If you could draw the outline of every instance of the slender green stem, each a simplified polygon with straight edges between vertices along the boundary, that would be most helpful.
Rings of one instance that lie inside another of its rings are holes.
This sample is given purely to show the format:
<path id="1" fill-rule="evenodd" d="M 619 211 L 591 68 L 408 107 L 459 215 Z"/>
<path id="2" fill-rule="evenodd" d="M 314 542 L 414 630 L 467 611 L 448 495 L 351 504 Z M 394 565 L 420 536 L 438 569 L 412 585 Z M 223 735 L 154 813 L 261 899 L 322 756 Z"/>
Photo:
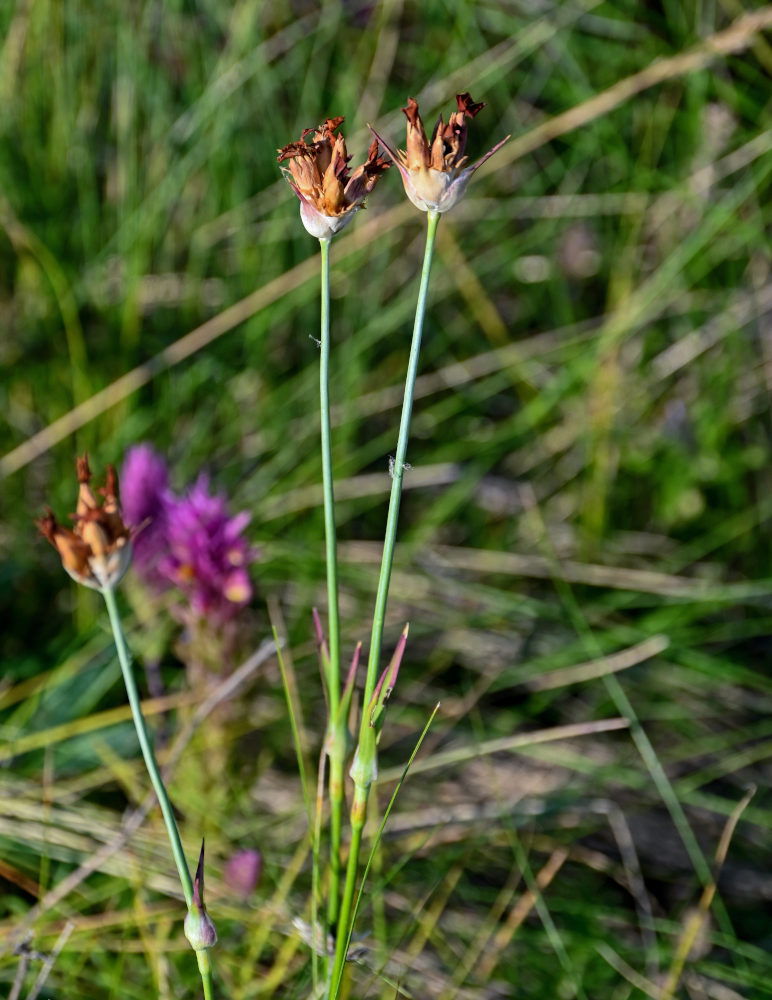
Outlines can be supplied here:
<path id="1" fill-rule="evenodd" d="M 343 774 L 346 749 L 344 736 L 339 730 L 346 720 L 338 720 L 340 701 L 340 630 L 338 600 L 337 554 L 332 457 L 329 387 L 330 347 L 330 239 L 320 239 L 321 271 L 320 413 L 327 585 L 328 597 L 329 659 L 328 691 L 330 724 L 328 733 L 330 761 L 329 780 L 331 817 L 330 822 L 330 874 L 327 907 L 327 923 L 334 931 L 337 925 L 340 891 L 340 862 L 343 801 Z"/>
<path id="2" fill-rule="evenodd" d="M 160 805 L 188 910 L 193 902 L 193 885 L 173 811 L 154 753 L 142 712 L 140 699 L 131 667 L 131 659 L 124 636 L 114 591 L 111 587 L 104 587 L 102 591 L 108 612 L 137 736 L 149 776 Z M 208 950 L 195 951 L 201 975 L 205 1000 L 213 1000 L 212 970 Z"/>
<path id="3" fill-rule="evenodd" d="M 348 928 L 345 943 L 339 950 L 342 959 L 347 954 L 368 874 L 372 865 L 387 822 L 401 788 L 440 707 L 438 702 L 424 727 L 404 768 L 385 811 L 367 861 L 353 907 L 350 918 L 347 912 L 346 921 Z M 339 989 L 343 970 L 336 965 L 330 983 L 329 1000 L 336 1000 Z M 353 899 L 353 875 L 350 868 L 347 872 L 346 888 L 349 889 L 349 878 L 351 878 L 351 896 L 344 894 L 345 898 L 349 900 Z M 358 853 L 360 842 L 357 836 L 356 849 Z M 362 825 L 358 829 L 361 836 Z"/>
<path id="4" fill-rule="evenodd" d="M 212 968 L 208 949 L 196 950 L 196 956 L 204 990 L 204 1000 L 214 1000 Z"/>
<path id="5" fill-rule="evenodd" d="M 411 419 L 413 398 L 418 366 L 432 260 L 439 213 L 428 212 L 427 235 L 408 366 L 384 542 L 381 568 L 376 596 L 359 739 L 360 749 L 366 745 L 374 747 L 370 726 L 370 713 L 366 710 L 373 696 L 380 660 L 381 644 L 397 530 L 400 501 Z M 362 832 L 365 823 L 370 783 L 356 784 L 351 813 L 351 840 L 336 936 L 336 953 L 329 981 L 328 1000 L 334 1000 L 340 987 L 352 928 L 350 924 L 355 891 Z"/>
<path id="6" fill-rule="evenodd" d="M 403 478 L 411 418 L 414 389 L 417 375 L 422 333 L 437 224 L 439 219 L 439 213 L 429 211 L 425 251 L 414 323 L 413 336 L 405 386 L 403 404 L 386 526 L 381 567 L 376 596 L 363 705 L 367 706 L 371 699 L 376 683 L 380 658 L 382 637 L 397 530 Z M 362 712 L 360 735 L 364 733 L 369 724 L 368 712 Z"/>
<path id="7" fill-rule="evenodd" d="M 193 897 L 193 884 L 184 853 L 173 810 L 158 767 L 142 713 L 139 695 L 131 667 L 130 657 L 123 632 L 114 592 L 112 588 L 106 587 L 102 591 L 108 612 L 138 739 L 150 779 L 158 799 L 166 826 L 174 859 L 177 866 L 180 880 L 187 905 L 190 909 Z"/>
<path id="8" fill-rule="evenodd" d="M 351 813 L 351 837 L 346 877 L 341 904 L 335 954 L 328 982 L 327 1000 L 334 1000 L 340 987 L 352 930 L 349 925 L 355 897 L 356 879 L 362 836 L 366 815 L 369 790 L 356 785 Z"/>
<path id="9" fill-rule="evenodd" d="M 337 559 L 332 460 L 329 388 L 330 348 L 330 239 L 320 239 L 321 259 L 321 329 L 320 362 L 320 411 L 326 559 L 328 602 L 330 669 L 329 686 L 330 711 L 332 719 L 336 718 L 340 697 L 340 633 L 338 603 Z"/>
<path id="10" fill-rule="evenodd" d="M 343 753 L 333 750 L 330 757 L 329 787 L 330 791 L 330 867 L 328 893 L 327 920 L 329 928 L 335 935 L 339 916 L 342 832 L 342 822 L 344 801 L 343 788 L 345 758 Z"/>

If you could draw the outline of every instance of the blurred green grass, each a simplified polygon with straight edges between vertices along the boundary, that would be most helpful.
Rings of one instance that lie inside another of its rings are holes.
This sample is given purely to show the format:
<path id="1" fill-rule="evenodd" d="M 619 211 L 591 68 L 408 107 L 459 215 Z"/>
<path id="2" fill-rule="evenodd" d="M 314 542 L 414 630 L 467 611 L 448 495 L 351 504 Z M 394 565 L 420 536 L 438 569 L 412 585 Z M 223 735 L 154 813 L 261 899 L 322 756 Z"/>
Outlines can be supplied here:
<path id="1" fill-rule="evenodd" d="M 760 788 L 736 829 L 705 938 L 688 961 L 677 997 L 770 997 L 770 722 L 770 334 L 770 45 L 767 33 L 593 113 L 588 101 L 620 82 L 690 51 L 743 14 L 738 3 L 367 3 L 62 5 L 32 0 L 0 8 L 0 365 L 0 449 L 5 456 L 135 367 L 167 351 L 157 373 L 2 479 L 0 682 L 0 887 L 0 980 L 9 992 L 25 956 L 12 953 L 31 905 L 114 837 L 146 792 L 106 625 L 93 595 L 76 592 L 30 525 L 45 503 L 72 510 L 72 455 L 87 449 L 99 468 L 142 439 L 168 454 L 177 488 L 206 466 L 237 508 L 253 511 L 252 536 L 262 549 L 250 629 L 255 648 L 268 631 L 266 599 L 280 606 L 313 747 L 323 720 L 310 639 L 310 605 L 324 605 L 316 402 L 317 276 L 313 242 L 300 227 L 295 199 L 278 174 L 275 150 L 329 114 L 346 114 L 350 152 L 362 155 L 369 120 L 398 142 L 406 95 L 418 97 L 427 121 L 466 88 L 489 105 L 471 129 L 472 156 L 509 132 L 515 137 L 440 228 L 387 637 L 411 620 L 410 646 L 384 740 L 384 769 L 398 767 L 438 698 L 443 708 L 422 760 L 437 765 L 407 781 L 360 922 L 371 933 L 351 994 L 394 996 L 396 983 L 415 997 L 658 997 L 726 821 L 751 781 Z M 261 994 L 308 995 L 310 965 L 291 919 L 303 915 L 309 881 L 300 793 L 275 664 L 267 665 L 191 740 L 171 781 L 191 859 L 202 832 L 211 852 L 221 994 L 241 1000 Z M 424 222 L 404 204 L 397 176 L 387 176 L 367 210 L 333 245 L 333 384 L 346 647 L 368 632 Z M 44 988 L 50 998 L 192 996 L 196 989 L 162 830 L 153 813 L 126 844 L 67 896 L 37 915 L 29 948 L 49 952 L 67 921 L 73 926 Z M 265 876 L 248 905 L 228 898 L 218 874 L 236 846 L 260 847 Z M 161 664 L 169 698 L 151 718 L 177 735 L 198 701 L 169 647 Z M 211 318 L 225 332 L 177 362 L 173 344 Z M 602 730 L 627 700 L 642 728 Z M 259 290 L 257 310 L 248 300 L 231 329 L 224 311 Z M 535 742 L 507 750 L 489 741 L 531 733 Z M 549 129 L 575 107 L 573 127 Z M 30 958 L 26 991 L 41 967 Z"/>

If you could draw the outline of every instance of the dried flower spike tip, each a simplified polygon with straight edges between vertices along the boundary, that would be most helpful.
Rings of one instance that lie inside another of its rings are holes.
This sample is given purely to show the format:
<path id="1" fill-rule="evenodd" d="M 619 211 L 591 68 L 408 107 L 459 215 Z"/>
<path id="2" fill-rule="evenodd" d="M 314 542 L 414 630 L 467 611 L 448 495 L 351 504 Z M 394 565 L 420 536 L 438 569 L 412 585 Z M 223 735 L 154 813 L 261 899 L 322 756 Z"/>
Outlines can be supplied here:
<path id="1" fill-rule="evenodd" d="M 289 161 L 285 175 L 300 200 L 301 219 L 307 231 L 318 239 L 329 239 L 343 228 L 363 205 L 365 198 L 371 193 L 379 177 L 390 166 L 386 159 L 379 157 L 378 141 L 372 141 L 366 161 L 350 174 L 348 166 L 349 158 L 343 136 L 335 133 L 345 118 L 339 117 L 326 120 L 318 129 L 305 129 L 299 141 L 291 143 L 279 150 L 278 162 Z M 307 143 L 305 138 L 312 133 L 314 141 Z"/>
<path id="2" fill-rule="evenodd" d="M 100 502 L 91 487 L 91 475 L 87 455 L 75 460 L 79 487 L 73 531 L 59 524 L 52 510 L 48 508 L 46 515 L 37 521 L 38 528 L 58 551 L 64 568 L 75 581 L 95 589 L 115 586 L 124 575 L 131 562 L 130 532 L 123 522 L 118 500 L 117 476 L 112 466 L 107 466 L 106 485 L 98 490 L 104 499 Z"/>
<path id="3" fill-rule="evenodd" d="M 457 110 L 451 114 L 447 124 L 439 117 L 429 142 L 427 138 L 416 101 L 409 97 L 407 107 L 402 109 L 407 119 L 406 151 L 395 151 L 371 128 L 372 132 L 384 147 L 401 174 L 406 194 L 412 203 L 422 211 L 447 212 L 461 199 L 474 172 L 511 137 L 506 137 L 472 165 L 468 165 L 465 153 L 467 138 L 467 118 L 474 118 L 486 105 L 481 102 L 474 102 L 469 93 L 456 95 Z"/>

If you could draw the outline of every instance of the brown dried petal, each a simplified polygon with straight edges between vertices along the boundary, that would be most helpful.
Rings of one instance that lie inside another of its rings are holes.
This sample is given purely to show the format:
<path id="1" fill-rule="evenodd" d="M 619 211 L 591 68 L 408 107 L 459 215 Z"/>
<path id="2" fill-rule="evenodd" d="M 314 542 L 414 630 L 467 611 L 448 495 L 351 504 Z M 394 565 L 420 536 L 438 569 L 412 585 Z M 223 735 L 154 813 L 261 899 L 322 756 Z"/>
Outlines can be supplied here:
<path id="1" fill-rule="evenodd" d="M 89 547 L 94 556 L 105 556 L 111 548 L 113 541 L 101 510 L 97 509 L 89 512 L 77 522 L 77 533 Z"/>
<path id="2" fill-rule="evenodd" d="M 332 161 L 333 149 L 336 142 L 335 130 L 344 120 L 343 116 L 336 118 L 328 119 L 313 132 L 315 140 L 312 145 L 313 151 L 320 177 L 324 175 Z"/>
<path id="3" fill-rule="evenodd" d="M 456 95 L 458 109 L 458 113 L 462 115 L 465 114 L 472 118 L 476 116 L 486 105 L 485 102 L 474 102 L 469 92 L 461 94 Z"/>
<path id="4" fill-rule="evenodd" d="M 409 97 L 407 107 L 401 109 L 407 118 L 406 164 L 409 169 L 419 169 L 430 165 L 430 155 L 428 142 L 418 108 L 418 104 L 414 99 Z"/>
<path id="5" fill-rule="evenodd" d="M 86 453 L 85 455 L 76 457 L 76 472 L 78 483 L 89 483 L 92 476 L 89 465 L 88 456 Z"/>
<path id="6" fill-rule="evenodd" d="M 331 160 L 324 174 L 322 185 L 324 205 L 323 210 L 329 215 L 335 216 L 341 213 L 344 207 L 344 197 L 345 185 L 348 178 L 347 160 L 348 160 L 345 142 L 342 136 L 337 136 L 333 147 Z"/>
<path id="7" fill-rule="evenodd" d="M 366 162 L 354 170 L 345 190 L 345 197 L 347 207 L 361 203 L 372 191 L 379 178 L 391 165 L 387 159 L 379 156 L 379 144 L 375 138 L 369 147 Z"/>
<path id="8" fill-rule="evenodd" d="M 52 544 L 59 554 L 65 569 L 80 575 L 89 575 L 88 558 L 90 554 L 90 548 L 74 532 L 65 527 L 58 524 L 52 510 L 48 508 L 45 516 L 37 520 L 36 524 L 42 535 Z"/>
<path id="9" fill-rule="evenodd" d="M 82 516 L 88 511 L 96 508 L 100 505 L 90 485 L 91 473 L 89 466 L 88 455 L 76 457 L 76 472 L 79 485 L 76 513 L 78 516 Z"/>
<path id="10" fill-rule="evenodd" d="M 317 141 L 327 140 L 333 143 L 337 137 L 334 134 L 335 130 L 342 124 L 345 119 L 343 115 L 338 117 L 326 119 L 324 123 L 315 130 L 315 137 Z"/>
<path id="11" fill-rule="evenodd" d="M 106 470 L 106 485 L 98 491 L 104 496 L 104 502 L 101 510 L 104 523 L 110 535 L 112 541 L 116 541 L 122 537 L 127 538 L 129 533 L 121 517 L 118 501 L 118 483 L 116 471 L 114 465 L 107 465 Z"/>
<path id="12" fill-rule="evenodd" d="M 314 199 L 319 196 L 321 189 L 321 178 L 317 164 L 312 156 L 296 157 L 290 161 L 289 167 L 291 175 L 295 183 L 305 196 Z"/>
<path id="13" fill-rule="evenodd" d="M 430 158 L 430 168 L 443 171 L 445 163 L 445 140 L 444 135 L 445 127 L 442 116 L 440 115 L 435 126 L 432 139 Z"/>
<path id="14" fill-rule="evenodd" d="M 310 157 L 312 154 L 307 144 L 302 141 L 292 142 L 276 151 L 278 152 L 277 162 L 281 162 L 287 159 L 298 157 Z"/>

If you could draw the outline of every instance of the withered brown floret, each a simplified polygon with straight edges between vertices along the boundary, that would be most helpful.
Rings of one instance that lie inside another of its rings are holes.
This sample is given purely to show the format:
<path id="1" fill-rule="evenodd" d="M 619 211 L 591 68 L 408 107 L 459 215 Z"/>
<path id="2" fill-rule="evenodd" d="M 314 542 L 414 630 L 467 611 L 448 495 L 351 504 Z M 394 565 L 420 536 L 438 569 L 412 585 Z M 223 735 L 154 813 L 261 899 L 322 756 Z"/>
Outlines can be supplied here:
<path id="1" fill-rule="evenodd" d="M 289 161 L 286 174 L 301 203 L 301 218 L 307 230 L 319 239 L 328 239 L 343 228 L 363 205 L 365 199 L 372 191 L 379 177 L 390 165 L 386 159 L 379 157 L 378 142 L 371 144 L 366 162 L 350 173 L 348 164 L 350 160 L 343 135 L 335 133 L 345 118 L 337 117 L 328 119 L 315 129 L 303 129 L 300 140 L 290 143 L 278 151 L 278 162 Z M 310 143 L 305 140 L 312 135 L 314 140 Z"/>
<path id="2" fill-rule="evenodd" d="M 407 107 L 401 109 L 407 118 L 406 151 L 392 149 L 375 131 L 371 129 L 400 171 L 406 193 L 415 206 L 424 211 L 444 212 L 452 208 L 463 195 L 473 173 L 508 140 L 508 136 L 472 165 L 468 167 L 465 153 L 467 138 L 466 118 L 474 118 L 486 105 L 482 102 L 474 102 L 469 92 L 456 95 L 457 110 L 451 114 L 447 125 L 440 114 L 429 141 L 427 137 L 416 100 L 408 97 Z"/>
<path id="3" fill-rule="evenodd" d="M 56 549 L 68 574 L 78 582 L 95 589 L 115 586 L 123 576 L 131 561 L 130 531 L 123 522 L 118 499 L 117 477 L 112 466 L 108 467 L 105 486 L 98 491 L 104 498 L 101 504 L 90 485 L 92 478 L 87 455 L 76 458 L 76 474 L 79 485 L 76 512 L 72 515 L 75 526 L 72 530 L 59 524 L 52 510 L 48 507 L 46 515 L 36 522 L 41 533 Z"/>

